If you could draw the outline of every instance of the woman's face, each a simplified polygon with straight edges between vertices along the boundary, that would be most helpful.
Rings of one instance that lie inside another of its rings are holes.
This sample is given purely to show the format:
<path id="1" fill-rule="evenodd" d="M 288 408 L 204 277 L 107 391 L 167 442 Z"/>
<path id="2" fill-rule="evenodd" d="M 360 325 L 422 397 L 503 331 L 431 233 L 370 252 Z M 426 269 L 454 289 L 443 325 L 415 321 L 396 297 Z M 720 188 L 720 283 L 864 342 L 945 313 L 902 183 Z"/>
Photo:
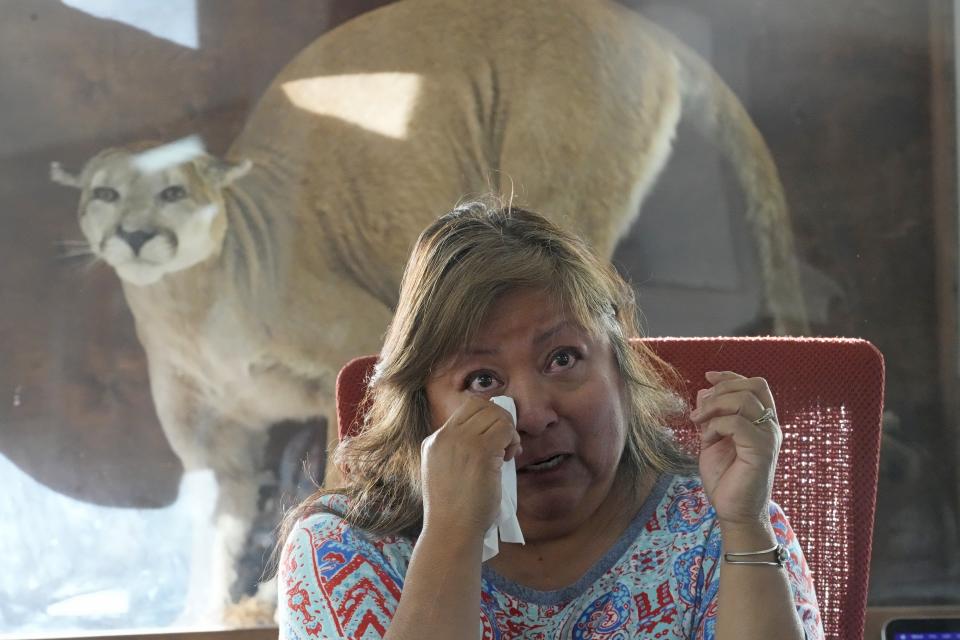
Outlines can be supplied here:
<path id="1" fill-rule="evenodd" d="M 611 492 L 625 442 L 627 425 L 622 397 L 622 380 L 608 338 L 598 339 L 566 319 L 562 309 L 543 291 L 525 289 L 508 293 L 494 304 L 475 342 L 463 352 L 441 363 L 427 382 L 426 389 L 434 430 L 438 429 L 469 395 L 488 397 L 508 395 L 516 401 L 518 427 L 524 452 L 517 458 L 518 516 L 525 535 L 530 541 L 567 534 L 595 514 L 613 497 Z"/>

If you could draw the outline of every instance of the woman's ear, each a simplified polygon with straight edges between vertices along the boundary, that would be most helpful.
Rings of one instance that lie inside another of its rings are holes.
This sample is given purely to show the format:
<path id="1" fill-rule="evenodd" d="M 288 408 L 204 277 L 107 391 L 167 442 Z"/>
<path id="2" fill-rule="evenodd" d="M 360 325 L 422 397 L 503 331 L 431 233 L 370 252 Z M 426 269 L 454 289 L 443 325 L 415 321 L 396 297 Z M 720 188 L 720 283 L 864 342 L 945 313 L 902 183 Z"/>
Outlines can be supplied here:
<path id="1" fill-rule="evenodd" d="M 50 177 L 53 182 L 66 186 L 75 188 L 82 189 L 82 182 L 79 176 L 67 172 L 57 161 L 51 163 L 50 168 Z"/>

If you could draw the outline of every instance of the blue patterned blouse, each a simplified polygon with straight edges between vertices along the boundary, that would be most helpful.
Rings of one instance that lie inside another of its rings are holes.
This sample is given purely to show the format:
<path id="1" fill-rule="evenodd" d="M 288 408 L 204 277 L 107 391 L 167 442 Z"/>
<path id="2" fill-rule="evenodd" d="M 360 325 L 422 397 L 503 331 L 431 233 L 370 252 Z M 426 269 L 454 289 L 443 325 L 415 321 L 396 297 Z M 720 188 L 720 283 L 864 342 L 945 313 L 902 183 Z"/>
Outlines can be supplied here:
<path id="1" fill-rule="evenodd" d="M 720 532 L 700 481 L 694 477 L 662 476 L 627 530 L 596 565 L 575 583 L 557 591 L 538 591 L 510 581 L 484 566 L 479 621 L 483 639 L 609 639 L 648 638 L 660 640 L 714 639 L 719 581 Z M 411 540 L 396 536 L 374 537 L 350 526 L 336 515 L 321 512 L 300 522 L 287 540 L 283 552 L 278 583 L 280 636 L 289 640 L 382 639 L 398 603 L 413 548 Z M 777 539 L 789 551 L 787 570 L 799 617 L 809 640 L 822 640 L 823 632 L 811 577 L 796 538 L 779 506 L 771 503 L 770 512 Z M 342 512 L 345 504 L 343 497 L 324 498 L 327 508 Z"/>

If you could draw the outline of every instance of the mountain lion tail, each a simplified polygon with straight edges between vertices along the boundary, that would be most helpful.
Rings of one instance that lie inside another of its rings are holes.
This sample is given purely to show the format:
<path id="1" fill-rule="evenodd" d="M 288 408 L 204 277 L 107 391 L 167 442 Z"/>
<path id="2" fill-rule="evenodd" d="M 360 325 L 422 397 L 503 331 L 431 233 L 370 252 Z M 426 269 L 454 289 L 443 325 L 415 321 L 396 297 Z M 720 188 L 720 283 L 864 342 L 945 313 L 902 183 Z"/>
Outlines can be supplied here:
<path id="1" fill-rule="evenodd" d="M 790 216 L 777 170 L 765 141 L 737 97 L 704 59 L 669 35 L 679 66 L 683 116 L 717 145 L 736 173 L 747 206 L 746 217 L 757 247 L 763 282 L 764 302 L 773 319 L 775 334 L 810 334 L 807 314 L 800 282 Z"/>

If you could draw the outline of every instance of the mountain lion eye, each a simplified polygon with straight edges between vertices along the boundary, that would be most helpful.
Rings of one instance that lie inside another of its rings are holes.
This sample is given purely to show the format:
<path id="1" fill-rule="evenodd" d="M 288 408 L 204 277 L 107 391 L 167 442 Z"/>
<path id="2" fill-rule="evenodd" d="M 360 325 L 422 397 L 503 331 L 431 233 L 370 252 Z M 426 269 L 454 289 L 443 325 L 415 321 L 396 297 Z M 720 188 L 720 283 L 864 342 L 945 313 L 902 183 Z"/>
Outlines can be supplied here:
<path id="1" fill-rule="evenodd" d="M 183 187 L 178 185 L 170 186 L 161 191 L 160 198 L 166 202 L 175 202 L 186 197 L 187 193 Z"/>
<path id="2" fill-rule="evenodd" d="M 120 198 L 117 190 L 109 187 L 97 187 L 93 189 L 92 195 L 94 199 L 101 200 L 105 202 L 113 202 Z"/>

